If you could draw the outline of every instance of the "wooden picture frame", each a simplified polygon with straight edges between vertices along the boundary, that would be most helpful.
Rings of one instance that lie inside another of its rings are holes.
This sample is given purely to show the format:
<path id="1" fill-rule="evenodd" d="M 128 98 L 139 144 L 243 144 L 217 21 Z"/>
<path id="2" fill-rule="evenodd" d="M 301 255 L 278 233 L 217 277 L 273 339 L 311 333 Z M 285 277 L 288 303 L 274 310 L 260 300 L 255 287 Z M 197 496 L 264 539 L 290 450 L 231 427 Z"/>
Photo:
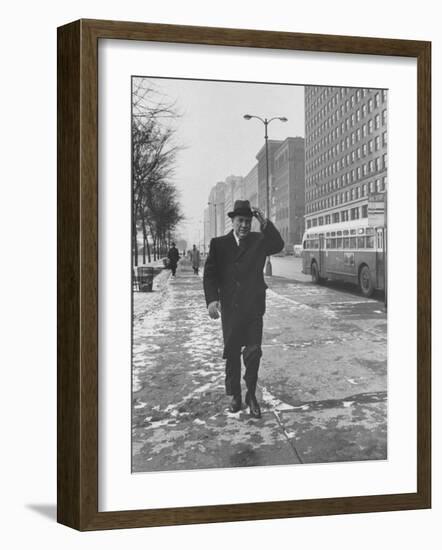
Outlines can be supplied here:
<path id="1" fill-rule="evenodd" d="M 431 46 L 430 42 L 357 37 L 322 35 L 93 20 L 80 20 L 58 28 L 58 367 L 58 522 L 82 531 L 91 530 L 247 520 L 429 508 L 431 504 L 431 425 L 430 414 L 431 292 L 430 235 L 431 131 Z M 418 273 L 417 366 L 417 492 L 413 493 L 219 505 L 103 512 L 98 511 L 98 208 L 98 43 L 99 39 L 149 41 L 319 52 L 411 57 L 417 59 L 418 83 L 417 97 L 418 129 L 417 158 L 418 197 L 418 236 L 417 259 Z"/>

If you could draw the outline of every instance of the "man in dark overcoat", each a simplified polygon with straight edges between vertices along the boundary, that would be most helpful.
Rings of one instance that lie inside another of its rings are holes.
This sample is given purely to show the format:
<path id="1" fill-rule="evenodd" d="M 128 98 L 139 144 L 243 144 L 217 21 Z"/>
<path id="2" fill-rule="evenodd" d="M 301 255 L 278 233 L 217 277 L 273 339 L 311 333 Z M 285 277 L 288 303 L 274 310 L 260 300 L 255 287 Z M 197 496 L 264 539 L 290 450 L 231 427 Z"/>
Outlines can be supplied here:
<path id="1" fill-rule="evenodd" d="M 223 358 L 226 359 L 226 375 L 225 380 L 226 394 L 233 396 L 230 408 L 231 412 L 238 412 L 242 407 L 241 386 L 241 350 L 245 367 L 244 379 L 247 389 L 245 400 L 249 407 L 251 416 L 258 418 L 262 415 L 255 395 L 260 361 L 262 354 L 261 346 L 266 293 L 267 286 L 264 281 L 263 272 L 266 257 L 282 250 L 285 244 L 278 231 L 271 221 L 265 218 L 259 209 L 250 207 L 249 200 L 236 200 L 233 211 L 227 214 L 232 220 L 232 229 L 227 235 L 211 239 L 209 253 L 205 264 L 203 281 L 206 301 L 210 318 L 217 319 L 221 315 L 224 344 Z M 261 232 L 250 232 L 253 215 L 260 222 Z"/>

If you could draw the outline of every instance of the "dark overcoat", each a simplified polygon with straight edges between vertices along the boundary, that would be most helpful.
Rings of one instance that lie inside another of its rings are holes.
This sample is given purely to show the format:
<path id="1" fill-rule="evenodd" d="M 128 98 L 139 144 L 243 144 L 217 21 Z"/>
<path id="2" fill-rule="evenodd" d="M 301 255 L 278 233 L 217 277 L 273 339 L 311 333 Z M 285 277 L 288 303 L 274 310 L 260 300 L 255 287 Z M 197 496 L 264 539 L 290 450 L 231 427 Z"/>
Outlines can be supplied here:
<path id="1" fill-rule="evenodd" d="M 238 246 L 232 231 L 224 236 L 211 239 L 209 253 L 205 264 L 203 277 L 205 297 L 207 305 L 214 301 L 220 301 L 224 344 L 224 359 L 229 355 L 229 351 L 238 346 L 237 335 L 242 333 L 244 324 L 265 313 L 265 294 L 267 287 L 264 280 L 263 273 L 266 257 L 282 250 L 284 246 L 284 242 L 275 226 L 269 220 L 260 232 L 251 232 Z"/>
<path id="2" fill-rule="evenodd" d="M 168 252 L 168 259 L 169 259 L 171 264 L 177 264 L 179 259 L 179 253 L 177 248 L 170 248 Z"/>

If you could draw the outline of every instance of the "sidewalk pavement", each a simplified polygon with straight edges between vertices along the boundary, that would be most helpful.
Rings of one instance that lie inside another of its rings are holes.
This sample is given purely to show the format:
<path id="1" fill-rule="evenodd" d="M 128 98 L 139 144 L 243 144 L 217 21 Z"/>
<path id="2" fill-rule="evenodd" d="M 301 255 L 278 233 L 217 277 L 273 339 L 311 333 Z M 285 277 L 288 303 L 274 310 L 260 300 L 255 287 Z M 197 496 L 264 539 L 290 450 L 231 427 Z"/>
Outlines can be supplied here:
<path id="1" fill-rule="evenodd" d="M 300 463 L 296 453 L 285 434 L 275 413 L 264 402 L 262 419 L 252 419 L 246 409 L 234 414 L 227 411 L 230 400 L 224 392 L 224 361 L 222 357 L 222 339 L 220 322 L 210 322 L 202 295 L 202 281 L 185 262 L 180 262 L 175 279 L 170 275 L 160 295 L 161 307 L 154 315 L 143 316 L 140 307 L 134 324 L 133 371 L 133 471 L 151 471 L 230 467 L 258 465 L 274 465 Z M 262 391 L 258 395 L 262 401 Z"/>
<path id="2" fill-rule="evenodd" d="M 133 471 L 159 471 L 218 467 L 259 466 L 386 458 L 386 356 L 386 321 L 376 302 L 336 292 L 332 289 L 291 282 L 279 277 L 270 278 L 264 327 L 263 358 L 260 373 L 258 395 L 263 415 L 261 419 L 252 419 L 245 408 L 234 415 L 227 410 L 231 399 L 224 395 L 224 365 L 220 322 L 209 320 L 204 300 L 201 277 L 195 276 L 188 262 L 180 261 L 175 279 L 167 269 L 157 290 L 145 297 L 141 292 L 134 295 L 133 360 Z"/>

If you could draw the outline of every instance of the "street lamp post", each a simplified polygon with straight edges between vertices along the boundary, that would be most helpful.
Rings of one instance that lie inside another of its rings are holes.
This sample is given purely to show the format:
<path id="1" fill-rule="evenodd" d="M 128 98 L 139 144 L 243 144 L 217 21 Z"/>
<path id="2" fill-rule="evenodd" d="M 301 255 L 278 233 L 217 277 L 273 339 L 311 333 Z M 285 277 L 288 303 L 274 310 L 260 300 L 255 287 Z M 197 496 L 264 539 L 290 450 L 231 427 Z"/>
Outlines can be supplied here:
<path id="1" fill-rule="evenodd" d="M 268 147 L 268 125 L 274 120 L 279 120 L 282 122 L 286 122 L 289 120 L 285 117 L 274 117 L 269 119 L 260 117 L 255 115 L 246 114 L 242 116 L 245 120 L 249 120 L 255 118 L 259 120 L 264 124 L 265 130 L 265 145 L 266 167 L 266 216 L 269 220 L 270 216 L 270 211 L 269 170 Z M 272 267 L 270 257 L 268 255 L 265 268 L 265 276 L 272 276 Z"/>

